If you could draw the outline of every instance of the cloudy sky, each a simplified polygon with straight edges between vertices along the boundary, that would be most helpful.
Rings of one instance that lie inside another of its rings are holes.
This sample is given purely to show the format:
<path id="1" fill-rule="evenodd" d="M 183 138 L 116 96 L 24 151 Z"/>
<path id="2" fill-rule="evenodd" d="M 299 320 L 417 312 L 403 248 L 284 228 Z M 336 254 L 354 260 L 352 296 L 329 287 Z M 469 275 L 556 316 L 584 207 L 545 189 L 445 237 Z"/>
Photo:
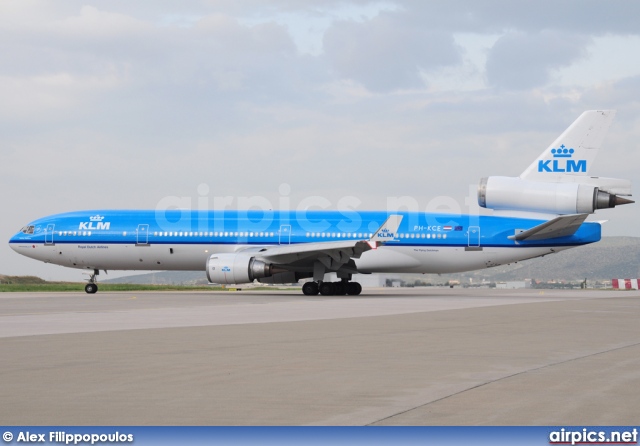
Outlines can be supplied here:
<path id="1" fill-rule="evenodd" d="M 592 174 L 640 181 L 640 57 L 640 2 L 616 1 L 382 1 L 278 0 L 126 1 L 77 1 L 3 0 L 0 4 L 0 194 L 3 206 L 0 233 L 6 241 L 28 221 L 50 214 L 81 209 L 114 208 L 155 208 L 167 199 L 215 202 L 216 197 L 263 197 L 275 205 L 295 208 L 312 196 L 335 208 L 345 203 L 360 209 L 385 209 L 390 198 L 409 196 L 421 210 L 466 207 L 465 198 L 483 175 L 519 175 L 584 109 L 618 109 L 618 113 Z M 44 264 L 18 256 L 5 243 L 0 246 L 0 274 L 35 274 L 48 279 L 80 280 L 82 272 Z M 597 219 L 608 219 L 603 235 L 640 236 L 640 205 L 598 212 Z"/>

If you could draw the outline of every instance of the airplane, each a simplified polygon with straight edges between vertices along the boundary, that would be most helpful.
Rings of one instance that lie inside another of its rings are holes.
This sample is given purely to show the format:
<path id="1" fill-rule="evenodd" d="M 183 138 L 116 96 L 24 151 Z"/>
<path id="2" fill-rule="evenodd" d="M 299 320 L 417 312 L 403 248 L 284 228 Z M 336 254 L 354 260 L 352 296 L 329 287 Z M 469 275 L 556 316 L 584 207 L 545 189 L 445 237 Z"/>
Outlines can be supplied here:
<path id="1" fill-rule="evenodd" d="M 84 290 L 91 295 L 98 291 L 97 276 L 100 270 L 204 270 L 210 283 L 222 284 L 267 283 L 294 283 L 307 278 L 301 289 L 305 295 L 359 295 L 363 287 L 352 279 L 354 274 L 385 273 L 452 273 L 488 268 L 545 255 L 599 241 L 601 237 L 601 222 L 584 221 L 594 211 L 632 203 L 630 180 L 590 176 L 589 172 L 616 110 L 585 111 L 518 177 L 491 176 L 480 180 L 477 200 L 481 207 L 494 210 L 491 215 L 464 215 L 385 211 L 287 211 L 233 210 L 190 211 L 180 210 L 88 210 L 52 215 L 29 222 L 9 240 L 10 247 L 18 253 L 43 262 L 93 271 Z M 332 272 L 340 280 L 332 282 L 324 278 Z"/>

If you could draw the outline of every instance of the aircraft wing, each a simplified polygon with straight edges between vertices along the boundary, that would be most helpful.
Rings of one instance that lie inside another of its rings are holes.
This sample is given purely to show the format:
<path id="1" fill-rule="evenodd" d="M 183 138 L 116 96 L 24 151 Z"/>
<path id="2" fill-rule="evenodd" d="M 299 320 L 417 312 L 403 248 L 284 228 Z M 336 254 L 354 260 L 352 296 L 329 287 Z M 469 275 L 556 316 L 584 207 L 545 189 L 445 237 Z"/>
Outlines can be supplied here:
<path id="1" fill-rule="evenodd" d="M 323 256 L 331 258 L 334 261 L 340 263 L 346 263 L 352 258 L 360 258 L 362 253 L 371 249 L 375 249 L 376 244 L 371 244 L 365 240 L 351 240 L 339 242 L 317 242 L 294 245 L 283 245 L 265 248 L 255 255 L 261 260 L 282 265 L 294 263 L 301 260 L 312 259 Z"/>
<path id="2" fill-rule="evenodd" d="M 347 263 L 352 258 L 360 258 L 361 254 L 369 250 L 374 249 L 387 241 L 394 240 L 403 217 L 399 215 L 391 215 L 373 235 L 369 240 L 353 240 L 304 243 L 292 245 L 281 245 L 262 248 L 255 256 L 261 260 L 282 265 L 291 264 L 306 260 L 320 260 L 328 267 Z"/>
<path id="3" fill-rule="evenodd" d="M 508 237 L 509 239 L 518 241 L 527 240 L 538 240 L 555 238 L 572 235 L 576 232 L 589 214 L 572 214 L 560 216 L 532 228 Z"/>

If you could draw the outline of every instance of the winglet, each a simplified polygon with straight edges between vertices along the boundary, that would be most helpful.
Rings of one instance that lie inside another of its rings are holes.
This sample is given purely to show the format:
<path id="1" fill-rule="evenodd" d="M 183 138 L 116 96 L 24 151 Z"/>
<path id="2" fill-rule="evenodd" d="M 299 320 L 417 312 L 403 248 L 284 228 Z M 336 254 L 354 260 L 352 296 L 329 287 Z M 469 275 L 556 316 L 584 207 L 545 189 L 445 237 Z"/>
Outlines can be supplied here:
<path id="1" fill-rule="evenodd" d="M 401 215 L 390 215 L 387 219 L 374 234 L 368 241 L 372 248 L 380 243 L 383 243 L 388 241 L 392 241 L 396 239 L 397 231 L 401 222 L 403 218 Z"/>

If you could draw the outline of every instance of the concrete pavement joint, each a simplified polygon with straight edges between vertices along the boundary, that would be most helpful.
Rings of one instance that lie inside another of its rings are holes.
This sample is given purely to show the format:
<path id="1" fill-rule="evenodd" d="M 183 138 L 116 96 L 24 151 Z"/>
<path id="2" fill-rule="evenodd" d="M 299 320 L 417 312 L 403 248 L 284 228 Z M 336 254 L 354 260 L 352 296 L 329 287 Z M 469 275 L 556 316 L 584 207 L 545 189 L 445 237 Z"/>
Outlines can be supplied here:
<path id="1" fill-rule="evenodd" d="M 404 414 L 420 408 L 428 406 L 432 404 L 440 402 L 462 394 L 491 384 L 529 373 L 584 359 L 597 356 L 603 354 L 618 351 L 628 348 L 640 346 L 640 342 L 631 344 L 601 351 L 582 356 L 577 357 L 538 367 L 522 371 L 484 382 L 451 394 L 405 410 L 396 413 L 372 422 L 365 425 L 367 426 L 371 426 L 384 421 Z"/>

